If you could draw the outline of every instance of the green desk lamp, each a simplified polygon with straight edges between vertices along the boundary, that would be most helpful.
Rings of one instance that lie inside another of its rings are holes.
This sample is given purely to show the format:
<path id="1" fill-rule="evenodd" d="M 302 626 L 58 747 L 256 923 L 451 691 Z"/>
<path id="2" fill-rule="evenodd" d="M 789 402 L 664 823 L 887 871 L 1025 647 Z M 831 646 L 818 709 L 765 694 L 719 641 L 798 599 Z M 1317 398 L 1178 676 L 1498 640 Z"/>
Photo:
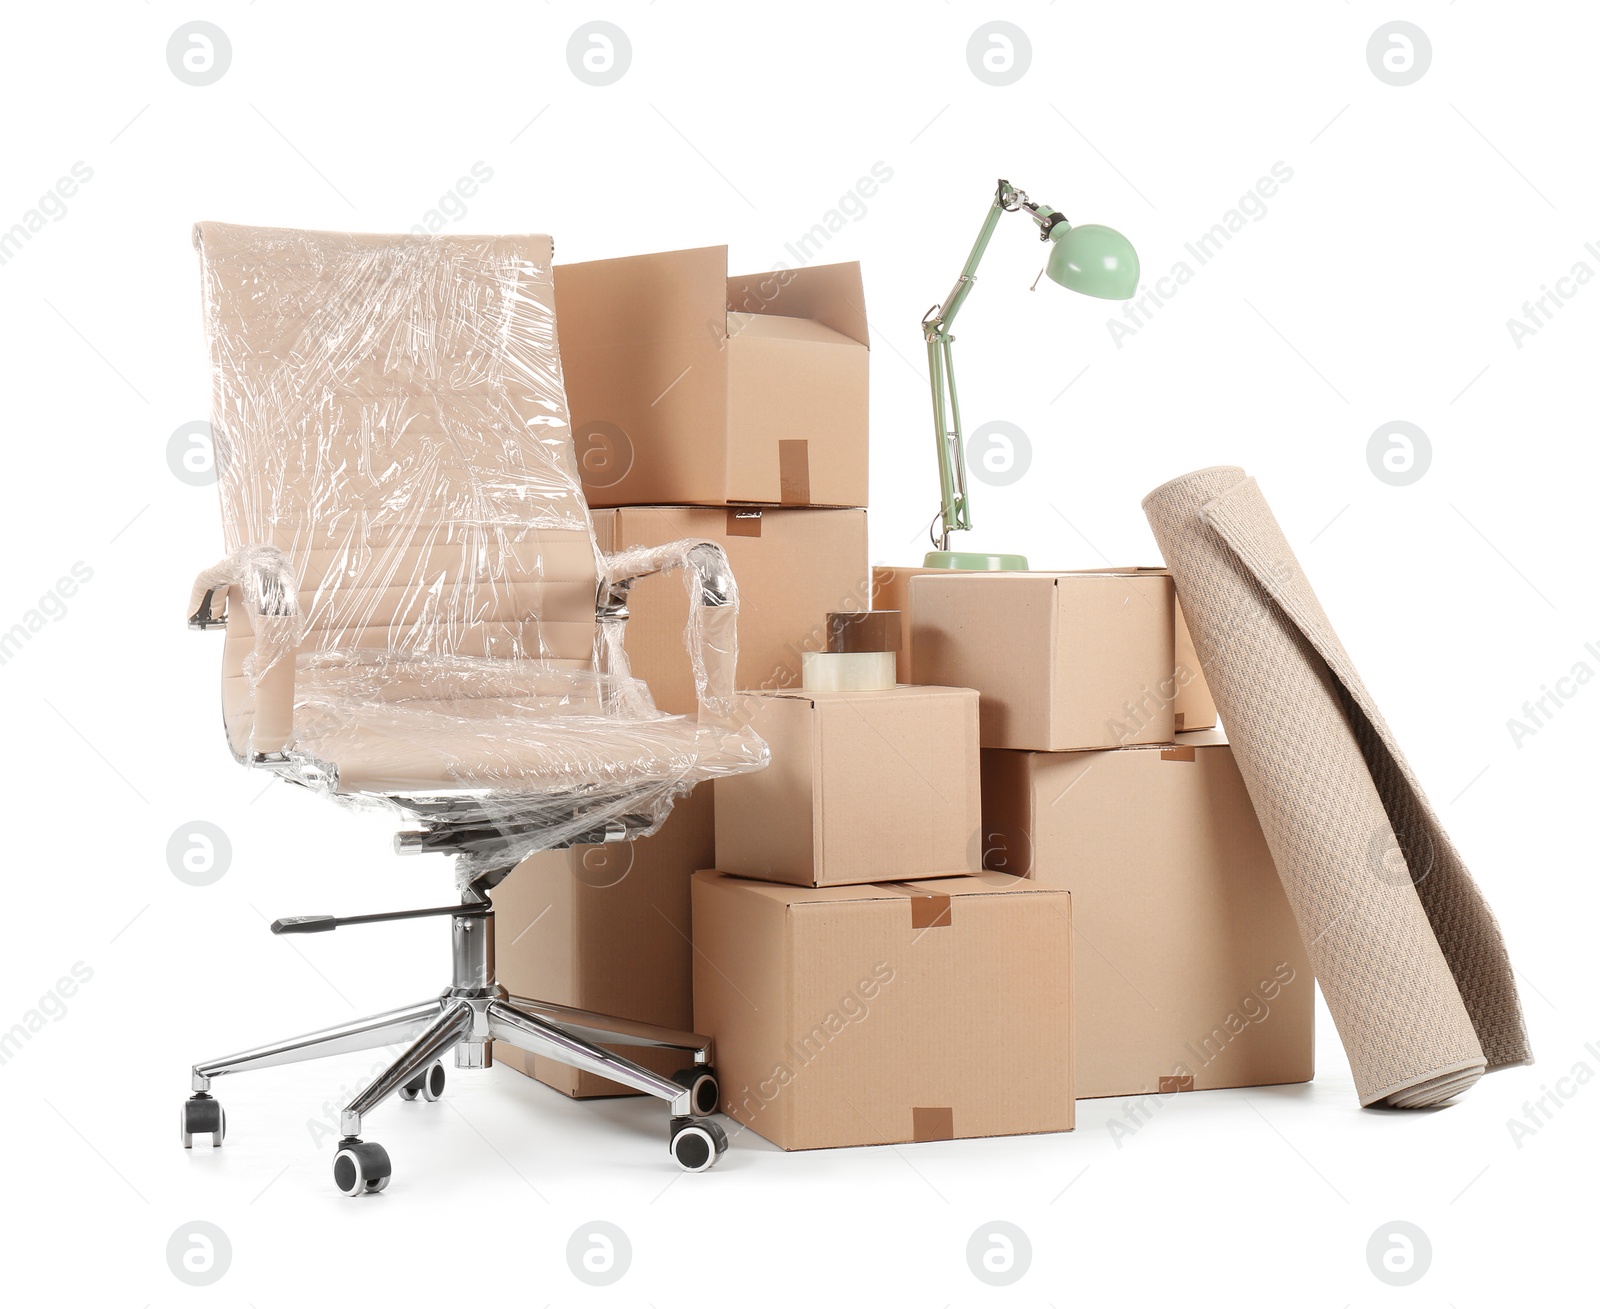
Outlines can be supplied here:
<path id="1" fill-rule="evenodd" d="M 951 358 L 952 325 L 975 280 L 975 273 L 1003 213 L 1022 210 L 1039 225 L 1040 239 L 1053 243 L 1044 272 L 1051 280 L 1071 290 L 1103 299 L 1129 299 L 1138 288 L 1139 258 L 1128 239 L 1110 227 L 1090 224 L 1072 227 L 1060 212 L 1029 200 L 1026 194 L 1001 178 L 987 216 L 956 283 L 943 303 L 931 307 L 921 321 L 928 352 L 936 438 L 938 444 L 942 499 L 934 550 L 925 555 L 924 567 L 990 571 L 1027 569 L 1027 560 L 1022 555 L 951 551 L 951 533 L 972 528 L 966 479 L 966 461 Z"/>

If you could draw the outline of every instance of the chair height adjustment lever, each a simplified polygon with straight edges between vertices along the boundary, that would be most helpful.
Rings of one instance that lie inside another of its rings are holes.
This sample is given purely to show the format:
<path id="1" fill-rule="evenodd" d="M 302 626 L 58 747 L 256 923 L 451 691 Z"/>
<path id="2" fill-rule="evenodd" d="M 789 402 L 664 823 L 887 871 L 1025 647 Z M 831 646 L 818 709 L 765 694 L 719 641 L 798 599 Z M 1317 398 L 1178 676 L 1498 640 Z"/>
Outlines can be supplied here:
<path id="1" fill-rule="evenodd" d="M 305 916 L 282 918 L 273 921 L 270 926 L 273 934 L 289 934 L 333 931 L 339 924 L 339 920 L 329 915 Z"/>
<path id="2" fill-rule="evenodd" d="M 492 904 L 484 902 L 340 917 L 328 915 L 313 915 L 281 918 L 273 921 L 270 926 L 273 934 L 298 934 L 333 931 L 338 927 L 376 923 L 435 916 L 468 917 L 485 917 L 492 913 Z"/>

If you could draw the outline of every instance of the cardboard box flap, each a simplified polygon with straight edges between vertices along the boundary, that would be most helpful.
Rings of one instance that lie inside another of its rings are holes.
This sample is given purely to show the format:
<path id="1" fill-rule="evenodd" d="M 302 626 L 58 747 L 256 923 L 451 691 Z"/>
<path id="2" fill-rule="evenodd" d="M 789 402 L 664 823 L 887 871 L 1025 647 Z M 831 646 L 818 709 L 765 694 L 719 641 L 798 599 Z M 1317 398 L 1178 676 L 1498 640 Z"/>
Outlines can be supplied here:
<path id="1" fill-rule="evenodd" d="M 603 472 L 616 457 L 625 459 L 624 475 L 637 477 L 665 499 L 688 498 L 695 488 L 693 473 L 658 437 L 661 432 L 691 427 L 713 431 L 725 426 L 728 401 L 721 351 L 727 342 L 723 290 L 726 248 L 716 247 L 555 266 L 559 340 L 575 443 L 590 500 L 616 479 L 594 478 L 590 459 L 598 459 Z"/>
<path id="2" fill-rule="evenodd" d="M 728 339 L 732 340 L 776 340 L 854 347 L 857 343 L 847 336 L 815 320 L 745 312 L 729 312 L 726 317 Z"/>
<path id="3" fill-rule="evenodd" d="M 582 302 L 583 311 L 559 319 L 562 355 L 603 348 L 612 352 L 625 345 L 685 338 L 697 348 L 719 348 L 726 321 L 723 299 L 727 246 L 715 246 L 555 266 L 558 291 Z"/>
<path id="4" fill-rule="evenodd" d="M 813 320 L 869 348 L 870 344 L 860 265 L 853 262 L 726 277 L 726 310 L 731 312 L 775 315 Z"/>

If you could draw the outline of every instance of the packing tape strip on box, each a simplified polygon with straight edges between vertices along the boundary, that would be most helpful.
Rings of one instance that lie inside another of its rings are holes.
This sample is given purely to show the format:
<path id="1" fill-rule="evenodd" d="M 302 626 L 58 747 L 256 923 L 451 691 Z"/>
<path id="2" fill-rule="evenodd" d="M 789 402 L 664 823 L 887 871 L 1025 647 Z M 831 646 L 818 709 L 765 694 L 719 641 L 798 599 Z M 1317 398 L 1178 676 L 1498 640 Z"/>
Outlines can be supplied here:
<path id="1" fill-rule="evenodd" d="M 783 439 L 778 442 L 779 452 L 780 503 L 791 506 L 811 504 L 811 497 L 808 441 L 802 439 Z"/>
<path id="2" fill-rule="evenodd" d="M 872 883 L 876 888 L 906 897 L 910 911 L 910 925 L 913 931 L 921 932 L 928 929 L 951 926 L 953 919 L 953 899 L 949 894 L 928 891 L 919 887 L 892 883 Z"/>

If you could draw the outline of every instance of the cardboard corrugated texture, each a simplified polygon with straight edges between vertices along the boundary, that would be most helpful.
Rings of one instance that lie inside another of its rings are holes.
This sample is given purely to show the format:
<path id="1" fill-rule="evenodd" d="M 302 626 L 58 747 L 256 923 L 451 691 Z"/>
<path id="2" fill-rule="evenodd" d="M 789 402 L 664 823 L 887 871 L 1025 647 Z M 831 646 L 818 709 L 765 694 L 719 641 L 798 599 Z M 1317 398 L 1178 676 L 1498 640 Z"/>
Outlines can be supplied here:
<path id="1" fill-rule="evenodd" d="M 867 402 L 869 343 L 859 265 L 850 263 L 729 277 L 725 246 L 556 266 L 555 277 L 561 356 L 580 469 L 589 505 L 734 504 L 865 506 L 867 502 Z"/>
<path id="2" fill-rule="evenodd" d="M 1174 599 L 1174 669 L 1176 686 L 1173 701 L 1174 731 L 1206 729 L 1217 726 L 1217 710 L 1204 677 L 1199 657 L 1179 607 Z M 913 668 L 913 639 L 914 617 L 911 611 L 910 580 L 919 575 L 947 576 L 952 570 L 876 565 L 873 569 L 873 609 L 900 611 L 901 644 L 897 658 L 898 681 L 909 684 L 917 680 Z M 1121 567 L 1095 571 L 1123 573 L 1166 573 L 1165 568 Z"/>
<path id="3" fill-rule="evenodd" d="M 831 888 L 796 888 L 702 871 L 694 880 L 696 1029 L 714 1039 L 725 1113 L 787 1150 L 1068 1130 L 1073 1126 L 1072 951 L 1071 901 L 1067 894 L 996 876 Z"/>
<path id="4" fill-rule="evenodd" d="M 1173 706 L 1175 732 L 1210 729 L 1218 725 L 1217 709 L 1204 677 L 1200 659 L 1178 603 L 1174 597 L 1174 656 L 1175 690 Z M 1170 570 L 1160 566 L 1119 566 L 1111 568 L 1081 571 L 1171 576 Z"/>
<path id="5" fill-rule="evenodd" d="M 729 872 L 807 887 L 971 873 L 981 867 L 977 693 L 961 687 L 900 687 L 889 690 L 786 692 L 748 696 L 741 705 L 756 733 L 769 743 L 772 759 L 767 769 L 715 781 L 716 866 Z"/>
<path id="6" fill-rule="evenodd" d="M 681 1030 L 691 1029 L 693 1012 L 689 891 L 692 873 L 713 863 L 712 789 L 703 785 L 679 800 L 658 834 L 626 844 L 576 847 L 529 856 L 495 891 L 497 978 L 511 993 Z M 634 1093 L 609 1080 L 496 1042 L 494 1058 L 577 1098 Z M 628 1047 L 619 1053 L 666 1074 L 692 1062 L 674 1052 Z"/>
<path id="7" fill-rule="evenodd" d="M 659 545 L 683 539 L 708 539 L 723 546 L 740 590 L 738 686 L 752 691 L 800 686 L 802 652 L 825 648 L 827 612 L 865 606 L 869 592 L 866 513 L 860 509 L 727 509 L 675 506 L 647 506 L 594 510 L 591 514 L 600 548 L 607 553 L 631 547 Z M 684 636 L 688 600 L 681 574 L 646 577 L 633 585 L 624 645 L 634 674 L 648 683 L 657 706 L 666 712 L 693 715 L 698 708 Z"/>
<path id="8" fill-rule="evenodd" d="M 1204 1089 L 1307 1081 L 1313 1075 L 1313 977 L 1299 933 L 1230 749 L 1219 732 L 1188 733 L 1177 746 L 1072 754 L 983 751 L 984 827 L 989 866 L 1028 875 L 1039 884 L 1071 891 L 1079 947 L 1075 957 L 1077 1084 L 1079 1097 L 1143 1094 L 1168 1089 Z"/>
<path id="9" fill-rule="evenodd" d="M 981 740 L 984 747 L 1052 751 L 1088 750 L 1171 741 L 1174 733 L 1174 652 L 1172 578 L 1161 573 L 922 573 L 910 578 L 913 657 L 917 681 L 977 688 L 980 693 Z"/>

